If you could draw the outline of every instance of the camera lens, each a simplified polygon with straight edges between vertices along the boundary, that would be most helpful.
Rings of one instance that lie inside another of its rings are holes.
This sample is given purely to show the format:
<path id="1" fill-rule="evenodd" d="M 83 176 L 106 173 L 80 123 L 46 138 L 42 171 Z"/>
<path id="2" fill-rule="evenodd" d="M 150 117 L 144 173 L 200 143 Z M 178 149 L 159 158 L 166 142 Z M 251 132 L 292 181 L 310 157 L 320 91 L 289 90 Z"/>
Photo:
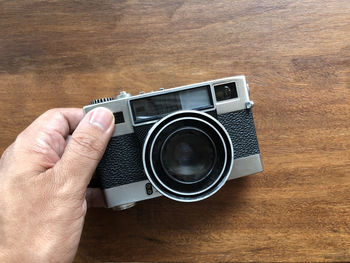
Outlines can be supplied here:
<path id="1" fill-rule="evenodd" d="M 172 199 L 179 201 L 188 202 L 199 201 L 212 195 L 222 187 L 230 174 L 234 160 L 234 154 L 231 140 L 225 128 L 213 117 L 206 113 L 188 110 L 190 111 L 179 111 L 166 116 L 152 126 L 147 135 L 144 144 L 142 156 L 146 176 L 153 186 L 162 194 Z"/>
<path id="2" fill-rule="evenodd" d="M 163 145 L 160 153 L 162 166 L 165 172 L 170 176 L 183 183 L 194 183 L 204 179 L 212 171 L 216 157 L 216 150 L 213 141 L 204 132 L 194 128 L 182 128 L 172 133 L 166 140 Z"/>

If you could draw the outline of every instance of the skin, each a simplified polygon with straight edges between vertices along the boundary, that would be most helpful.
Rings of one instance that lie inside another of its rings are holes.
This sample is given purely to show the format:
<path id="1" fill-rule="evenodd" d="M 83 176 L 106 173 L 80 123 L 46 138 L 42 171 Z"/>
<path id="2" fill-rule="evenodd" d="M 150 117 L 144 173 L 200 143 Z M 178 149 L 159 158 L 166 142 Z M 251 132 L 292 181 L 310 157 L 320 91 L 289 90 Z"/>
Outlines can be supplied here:
<path id="1" fill-rule="evenodd" d="M 80 239 L 87 207 L 87 198 L 93 200 L 92 205 L 101 205 L 101 199 L 96 199 L 96 192 L 87 192 L 87 186 L 103 154 L 114 129 L 114 118 L 112 113 L 104 108 L 97 108 L 84 116 L 82 109 L 51 109 L 39 117 L 21 133 L 17 137 L 14 143 L 6 149 L 0 160 L 0 262 L 72 262 L 76 253 Z"/>

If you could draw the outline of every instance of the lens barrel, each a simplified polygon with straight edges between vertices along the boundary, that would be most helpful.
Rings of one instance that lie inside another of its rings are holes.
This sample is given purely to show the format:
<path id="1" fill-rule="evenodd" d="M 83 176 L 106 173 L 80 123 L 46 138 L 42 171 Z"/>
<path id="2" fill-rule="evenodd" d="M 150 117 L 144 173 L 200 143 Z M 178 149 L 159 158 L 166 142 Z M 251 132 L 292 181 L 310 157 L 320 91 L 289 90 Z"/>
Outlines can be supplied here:
<path id="1" fill-rule="evenodd" d="M 187 202 L 198 201 L 206 198 L 212 195 L 222 187 L 230 174 L 233 165 L 234 155 L 232 144 L 228 134 L 223 126 L 213 117 L 206 113 L 198 111 L 178 111 L 163 118 L 155 124 L 148 133 L 143 148 L 143 163 L 146 175 L 149 180 L 158 191 L 169 198 L 179 201 Z"/>

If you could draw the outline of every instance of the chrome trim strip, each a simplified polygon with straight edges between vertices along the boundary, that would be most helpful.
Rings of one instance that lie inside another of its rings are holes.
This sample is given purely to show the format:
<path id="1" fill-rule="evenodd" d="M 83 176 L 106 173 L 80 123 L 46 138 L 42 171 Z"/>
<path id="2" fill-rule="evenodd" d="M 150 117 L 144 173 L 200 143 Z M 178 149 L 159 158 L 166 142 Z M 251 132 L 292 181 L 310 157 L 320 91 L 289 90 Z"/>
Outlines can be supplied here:
<path id="1" fill-rule="evenodd" d="M 162 196 L 153 186 L 153 194 L 147 196 L 145 185 L 150 182 L 147 180 L 143 180 L 145 181 L 141 181 L 116 187 L 105 189 L 103 191 L 105 195 L 106 205 L 109 208 L 122 205 L 133 202 L 136 202 Z M 235 159 L 232 170 L 230 176 L 227 180 L 230 180 L 256 173 L 263 171 L 263 168 L 260 156 L 260 154 L 251 155 L 251 156 Z"/>
<path id="2" fill-rule="evenodd" d="M 153 192 L 151 195 L 148 195 L 146 191 L 146 184 L 151 182 L 147 180 L 143 180 L 145 181 L 141 181 L 124 185 L 119 186 L 106 189 L 103 189 L 104 195 L 105 195 L 106 205 L 109 208 L 122 205 L 129 203 L 145 200 L 161 196 L 161 194 L 152 186 Z"/>
<path id="3" fill-rule="evenodd" d="M 245 176 L 257 173 L 263 171 L 263 167 L 260 154 L 256 154 L 249 156 L 240 158 L 235 160 L 233 167 L 233 168 L 229 177 L 228 180 L 234 179 Z"/>

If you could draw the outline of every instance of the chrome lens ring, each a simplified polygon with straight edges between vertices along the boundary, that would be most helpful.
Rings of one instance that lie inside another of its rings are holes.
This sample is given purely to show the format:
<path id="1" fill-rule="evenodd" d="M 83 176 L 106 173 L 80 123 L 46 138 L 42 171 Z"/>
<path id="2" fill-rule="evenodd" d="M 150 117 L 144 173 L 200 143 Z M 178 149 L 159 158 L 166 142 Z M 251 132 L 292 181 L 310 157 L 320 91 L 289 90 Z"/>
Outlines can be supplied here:
<path id="1" fill-rule="evenodd" d="M 158 141 L 159 136 L 166 128 L 175 123 L 185 120 L 192 122 L 196 122 L 199 121 L 212 128 L 216 133 L 220 139 L 223 147 L 223 151 L 225 152 L 223 167 L 226 166 L 227 160 L 227 153 L 226 155 L 227 149 L 225 143 L 222 137 L 218 131 L 209 123 L 201 119 L 192 117 L 182 117 L 184 118 L 180 118 L 173 120 L 162 127 L 157 133 L 152 141 L 150 151 L 149 150 L 150 158 L 150 162 L 153 174 L 156 179 L 163 187 L 172 192 L 179 195 L 189 195 L 187 196 L 197 195 L 207 190 L 220 179 L 221 175 L 222 177 L 223 169 L 217 177 L 215 181 L 205 188 L 198 191 L 192 192 L 177 191 L 177 190 L 170 187 L 160 178 L 159 174 L 155 171 L 153 158 L 154 146 L 156 141 Z"/>
<path id="2" fill-rule="evenodd" d="M 148 179 L 157 190 L 162 194 L 174 200 L 185 202 L 190 202 L 202 200 L 212 195 L 216 192 L 223 186 L 230 174 L 233 164 L 234 158 L 234 154 L 231 140 L 225 128 L 213 117 L 206 113 L 198 111 L 179 111 L 166 116 L 155 124 L 148 132 L 143 148 L 143 163 L 146 175 Z M 215 171 L 206 179 L 192 185 L 181 184 L 171 181 L 159 167 L 159 156 L 158 149 L 163 139 L 162 136 L 166 136 L 167 132 L 176 130 L 176 125 L 180 127 L 186 124 L 206 129 L 216 141 L 219 151 L 218 163 L 215 164 Z"/>

